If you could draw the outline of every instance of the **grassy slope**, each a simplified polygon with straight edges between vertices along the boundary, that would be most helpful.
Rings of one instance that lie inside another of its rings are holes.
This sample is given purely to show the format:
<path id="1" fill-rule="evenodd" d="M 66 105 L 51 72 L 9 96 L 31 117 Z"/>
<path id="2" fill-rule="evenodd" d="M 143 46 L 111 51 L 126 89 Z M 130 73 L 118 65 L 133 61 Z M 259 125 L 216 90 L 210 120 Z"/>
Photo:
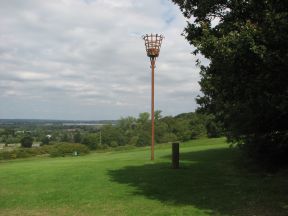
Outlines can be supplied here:
<path id="1" fill-rule="evenodd" d="M 223 139 L 203 139 L 181 144 L 181 169 L 175 170 L 170 169 L 170 158 L 171 146 L 163 145 L 156 148 L 156 162 L 149 161 L 149 148 L 142 148 L 121 152 L 95 153 L 81 157 L 54 158 L 18 160 L 0 163 L 0 215 L 114 215 L 138 215 L 178 215 L 201 216 L 210 215 L 217 216 L 231 215 L 244 216 L 257 215 L 266 216 L 288 215 L 288 174 L 283 172 L 276 175 L 267 175 L 259 173 L 248 172 L 243 169 L 236 167 L 233 161 L 238 155 L 236 151 L 228 148 Z"/>

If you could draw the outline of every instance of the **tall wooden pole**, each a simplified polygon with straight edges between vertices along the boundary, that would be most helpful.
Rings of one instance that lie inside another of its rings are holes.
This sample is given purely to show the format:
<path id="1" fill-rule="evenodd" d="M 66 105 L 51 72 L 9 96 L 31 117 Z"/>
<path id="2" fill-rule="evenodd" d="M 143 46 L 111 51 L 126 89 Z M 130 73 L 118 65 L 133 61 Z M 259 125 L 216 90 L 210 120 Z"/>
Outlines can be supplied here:
<path id="1" fill-rule="evenodd" d="M 154 160 L 154 140 L 155 142 L 154 133 L 154 102 L 154 76 L 155 62 L 155 58 L 152 57 L 151 60 L 151 72 L 152 70 L 151 77 L 151 160 Z"/>
<path id="2" fill-rule="evenodd" d="M 153 162 L 154 158 L 154 146 L 155 142 L 154 125 L 155 118 L 154 115 L 154 76 L 155 62 L 157 57 L 159 56 L 161 44 L 164 37 L 162 36 L 164 35 L 154 34 L 149 35 L 147 34 L 142 37 L 143 38 L 145 42 L 145 46 L 147 54 L 147 55 L 150 59 L 151 65 L 151 159 Z"/>

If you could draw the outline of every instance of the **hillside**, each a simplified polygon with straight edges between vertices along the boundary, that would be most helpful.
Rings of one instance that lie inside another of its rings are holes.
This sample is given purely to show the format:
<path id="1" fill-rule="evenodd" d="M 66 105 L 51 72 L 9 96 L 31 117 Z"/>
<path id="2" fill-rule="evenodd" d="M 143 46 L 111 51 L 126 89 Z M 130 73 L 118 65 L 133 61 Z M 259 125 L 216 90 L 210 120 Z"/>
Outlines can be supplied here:
<path id="1" fill-rule="evenodd" d="M 170 145 L 160 145 L 156 147 L 155 163 L 149 160 L 149 148 L 140 148 L 118 152 L 94 153 L 86 156 L 58 158 L 40 158 L 22 159 L 0 163 L 0 215 L 96 215 L 113 215 L 117 216 L 126 215 L 150 215 L 225 216 L 230 215 L 243 216 L 256 215 L 267 216 L 288 215 L 287 180 L 287 173 L 281 172 L 274 175 L 265 175 L 259 172 L 251 171 L 238 167 L 235 158 L 239 158 L 237 150 L 229 148 L 222 137 L 218 139 L 204 139 L 192 141 L 181 144 L 181 169 L 177 170 L 170 169 L 170 161 L 171 149 Z"/>

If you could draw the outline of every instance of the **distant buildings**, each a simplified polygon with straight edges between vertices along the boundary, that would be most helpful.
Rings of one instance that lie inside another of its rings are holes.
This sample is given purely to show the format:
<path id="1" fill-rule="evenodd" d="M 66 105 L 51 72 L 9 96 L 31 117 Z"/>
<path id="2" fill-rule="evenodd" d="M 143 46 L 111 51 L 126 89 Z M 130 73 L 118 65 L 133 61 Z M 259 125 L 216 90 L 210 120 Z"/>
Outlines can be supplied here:
<path id="1" fill-rule="evenodd" d="M 49 134 L 45 136 L 48 138 L 49 139 L 53 138 L 52 137 L 52 135 Z"/>

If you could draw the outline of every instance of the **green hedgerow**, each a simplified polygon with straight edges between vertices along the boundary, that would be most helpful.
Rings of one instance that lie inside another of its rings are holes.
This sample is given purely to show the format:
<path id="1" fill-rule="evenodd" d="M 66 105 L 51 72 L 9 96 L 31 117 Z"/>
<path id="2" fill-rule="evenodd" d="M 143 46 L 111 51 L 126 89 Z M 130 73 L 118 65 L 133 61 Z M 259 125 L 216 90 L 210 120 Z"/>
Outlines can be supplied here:
<path id="1" fill-rule="evenodd" d="M 52 157 L 59 157 L 69 155 L 73 155 L 75 151 L 76 153 L 77 151 L 77 155 L 83 155 L 89 153 L 89 148 L 86 146 L 82 144 L 66 143 L 59 143 L 51 145 L 46 145 L 41 147 L 35 148 L 21 148 L 10 151 L 6 151 L 0 152 L 0 160 L 14 159 L 19 158 L 25 158 L 34 156 L 39 155 L 43 155 L 48 154 Z"/>

